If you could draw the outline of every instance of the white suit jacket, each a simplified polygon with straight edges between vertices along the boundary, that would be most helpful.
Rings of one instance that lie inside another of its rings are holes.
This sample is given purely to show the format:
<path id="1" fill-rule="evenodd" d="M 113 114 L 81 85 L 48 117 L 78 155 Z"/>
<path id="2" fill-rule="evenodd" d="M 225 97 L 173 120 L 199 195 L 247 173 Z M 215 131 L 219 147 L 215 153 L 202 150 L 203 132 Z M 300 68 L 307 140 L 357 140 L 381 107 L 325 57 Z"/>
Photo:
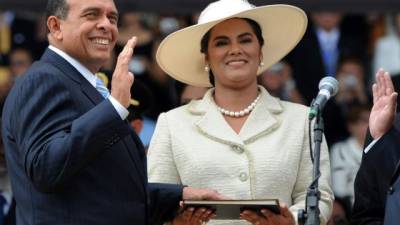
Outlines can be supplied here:
<path id="1" fill-rule="evenodd" d="M 250 114 L 241 130 L 238 134 L 231 128 L 218 110 L 212 96 L 213 90 L 209 90 L 202 100 L 198 100 L 160 115 L 156 127 L 148 152 L 148 170 L 150 182 L 158 182 L 182 184 L 200 188 L 211 188 L 216 190 L 220 193 L 233 199 L 260 199 L 277 198 L 288 205 L 297 221 L 297 211 L 305 206 L 306 191 L 312 179 L 312 163 L 310 158 L 308 132 L 308 108 L 301 105 L 282 101 L 270 95 L 264 88 L 260 87 L 261 97 L 255 108 Z M 320 207 L 322 225 L 328 220 L 331 212 L 333 197 L 330 185 L 330 167 L 327 146 L 324 140 L 322 147 L 321 158 L 321 177 L 319 181 L 319 186 L 321 193 Z M 222 221 L 212 220 L 208 224 L 248 224 L 243 221 Z"/>

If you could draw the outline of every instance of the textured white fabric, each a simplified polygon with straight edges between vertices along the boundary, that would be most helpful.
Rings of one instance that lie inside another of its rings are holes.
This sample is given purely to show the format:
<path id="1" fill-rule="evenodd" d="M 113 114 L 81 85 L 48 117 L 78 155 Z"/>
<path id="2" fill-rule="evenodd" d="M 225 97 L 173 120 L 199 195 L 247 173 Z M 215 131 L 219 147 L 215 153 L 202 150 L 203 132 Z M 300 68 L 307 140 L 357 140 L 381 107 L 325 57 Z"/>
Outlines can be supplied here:
<path id="1" fill-rule="evenodd" d="M 277 198 L 288 205 L 297 220 L 297 210 L 304 207 L 307 188 L 311 181 L 312 175 L 312 164 L 310 158 L 308 136 L 308 108 L 300 105 L 282 101 L 269 95 L 265 89 L 261 87 L 261 97 L 259 102 L 246 121 L 239 134 L 235 133 L 217 109 L 212 97 L 212 89 L 207 92 L 203 100 L 193 101 L 189 104 L 160 115 L 153 138 L 150 144 L 148 155 L 148 170 L 150 182 L 161 182 L 182 184 L 200 188 L 212 188 L 233 199 L 254 199 Z M 333 195 L 330 186 L 330 168 L 327 147 L 324 140 L 321 155 L 321 170 L 322 176 L 319 182 L 322 200 L 320 205 L 322 224 L 325 224 L 331 213 Z M 243 221 L 218 221 L 214 220 L 207 224 L 248 224 Z"/>
<path id="2" fill-rule="evenodd" d="M 379 39 L 377 42 L 375 49 L 373 61 L 373 73 L 376 73 L 379 68 L 383 68 L 384 70 L 388 72 L 392 75 L 396 75 L 400 74 L 400 37 L 394 34 L 390 34 Z M 372 80 L 374 80 L 374 76 L 372 76 Z"/>
<path id="3" fill-rule="evenodd" d="M 363 151 L 363 147 L 359 144 L 355 138 L 352 137 L 340 142 L 335 144 L 331 147 L 330 156 L 331 163 L 332 183 L 332 188 L 336 197 L 350 197 L 351 203 L 354 203 L 354 183 L 356 176 L 361 163 Z"/>

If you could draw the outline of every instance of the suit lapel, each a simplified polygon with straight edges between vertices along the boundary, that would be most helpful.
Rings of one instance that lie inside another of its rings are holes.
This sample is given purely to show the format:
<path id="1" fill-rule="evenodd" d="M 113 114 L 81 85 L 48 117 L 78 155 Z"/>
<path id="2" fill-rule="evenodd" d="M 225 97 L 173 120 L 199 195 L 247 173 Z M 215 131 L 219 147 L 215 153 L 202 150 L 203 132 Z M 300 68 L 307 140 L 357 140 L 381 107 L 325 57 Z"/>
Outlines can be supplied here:
<path id="1" fill-rule="evenodd" d="M 105 99 L 101 96 L 101 95 L 96 89 L 96 88 L 91 85 L 78 70 L 77 70 L 67 61 L 59 55 L 51 50 L 47 49 L 42 57 L 42 60 L 50 63 L 54 65 L 62 71 L 63 73 L 74 81 L 80 84 L 82 92 L 96 105 Z"/>
<path id="2" fill-rule="evenodd" d="M 96 88 L 94 88 L 85 78 L 85 80 L 81 82 L 81 89 L 84 94 L 96 105 L 103 101 L 104 99 L 104 97 L 98 92 Z"/>
<path id="3" fill-rule="evenodd" d="M 260 87 L 261 93 L 260 101 L 259 102 L 253 111 L 249 116 L 241 130 L 239 134 L 242 140 L 246 143 L 251 143 L 259 137 L 267 134 L 279 127 L 281 121 L 275 116 L 283 111 L 282 107 L 278 99 L 270 95 L 265 89 Z"/>
<path id="4" fill-rule="evenodd" d="M 195 124 L 199 129 L 202 134 L 217 141 L 231 145 L 233 144 L 242 145 L 252 142 L 259 137 L 267 134 L 275 129 L 280 125 L 280 121 L 276 118 L 275 114 L 278 114 L 282 112 L 282 108 L 279 102 L 279 100 L 271 96 L 264 88 L 260 87 L 261 93 L 261 97 L 259 103 L 255 108 L 246 121 L 239 134 L 236 133 L 229 125 L 217 109 L 212 97 L 212 90 L 209 90 L 201 101 L 195 102 L 189 106 L 189 111 L 193 114 L 201 115 L 199 119 Z"/>

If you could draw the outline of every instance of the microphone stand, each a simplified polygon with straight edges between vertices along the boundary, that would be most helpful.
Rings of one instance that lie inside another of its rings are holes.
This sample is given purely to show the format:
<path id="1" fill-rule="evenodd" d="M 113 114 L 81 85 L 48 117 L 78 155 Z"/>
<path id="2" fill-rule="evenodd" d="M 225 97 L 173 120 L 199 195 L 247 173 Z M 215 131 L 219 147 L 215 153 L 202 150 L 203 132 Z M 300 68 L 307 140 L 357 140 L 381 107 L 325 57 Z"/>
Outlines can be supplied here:
<path id="1" fill-rule="evenodd" d="M 307 192 L 305 210 L 301 209 L 298 213 L 298 220 L 299 224 L 304 225 L 320 225 L 320 216 L 319 218 L 320 212 L 319 207 L 320 193 L 318 187 L 318 181 L 320 177 L 320 149 L 323 138 L 323 133 L 324 129 L 323 120 L 319 104 L 317 112 L 315 119 L 314 129 L 314 146 L 313 159 L 314 157 L 313 166 L 313 180 L 309 187 L 308 186 Z M 311 117 L 310 120 L 311 123 Z"/>

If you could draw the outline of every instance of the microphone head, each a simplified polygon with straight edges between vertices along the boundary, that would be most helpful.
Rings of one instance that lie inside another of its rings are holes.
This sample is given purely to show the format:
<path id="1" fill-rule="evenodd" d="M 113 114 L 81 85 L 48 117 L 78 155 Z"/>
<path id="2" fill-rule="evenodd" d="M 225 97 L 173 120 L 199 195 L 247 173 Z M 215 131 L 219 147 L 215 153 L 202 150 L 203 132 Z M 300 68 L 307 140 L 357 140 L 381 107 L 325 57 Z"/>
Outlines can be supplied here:
<path id="1" fill-rule="evenodd" d="M 338 81 L 334 78 L 330 76 L 325 76 L 319 83 L 319 90 L 324 89 L 328 89 L 332 97 L 333 96 L 337 94 L 339 89 L 339 85 Z"/>

